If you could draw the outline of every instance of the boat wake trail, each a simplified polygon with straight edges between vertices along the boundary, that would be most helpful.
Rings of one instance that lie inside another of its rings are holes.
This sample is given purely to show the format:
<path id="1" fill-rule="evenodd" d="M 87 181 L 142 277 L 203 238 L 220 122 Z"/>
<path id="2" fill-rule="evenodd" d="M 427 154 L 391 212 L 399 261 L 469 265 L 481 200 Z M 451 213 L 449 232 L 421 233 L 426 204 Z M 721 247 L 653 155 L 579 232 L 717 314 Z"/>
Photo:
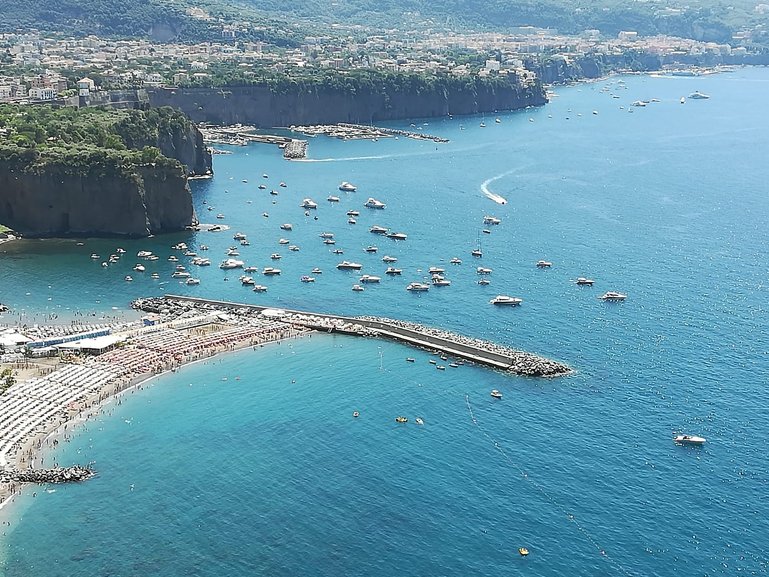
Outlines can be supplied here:
<path id="1" fill-rule="evenodd" d="M 371 160 L 386 159 L 399 157 L 401 155 L 376 155 L 372 156 L 349 157 L 337 158 L 311 159 L 298 159 L 297 162 L 315 163 L 326 162 L 341 162 L 348 161 Z"/>
<path id="2" fill-rule="evenodd" d="M 503 197 L 493 192 L 488 188 L 490 184 L 513 173 L 515 171 L 511 170 L 506 172 L 488 179 L 481 184 L 480 189 L 483 194 L 488 198 L 493 201 L 501 205 L 507 204 L 507 200 Z"/>
<path id="3" fill-rule="evenodd" d="M 502 456 L 509 465 L 518 470 L 524 480 L 530 483 L 551 505 L 565 516 L 567 520 L 571 522 L 587 541 L 597 550 L 601 557 L 605 559 L 619 571 L 624 575 L 628 577 L 634 577 L 634 574 L 617 561 L 610 557 L 584 525 L 572 514 L 570 513 L 551 496 L 544 487 L 535 480 L 529 477 L 525 470 L 518 465 L 501 445 L 489 435 L 479 422 L 473 411 L 468 395 L 466 393 L 465 398 L 467 409 L 473 424 L 480 432 L 494 447 Z"/>

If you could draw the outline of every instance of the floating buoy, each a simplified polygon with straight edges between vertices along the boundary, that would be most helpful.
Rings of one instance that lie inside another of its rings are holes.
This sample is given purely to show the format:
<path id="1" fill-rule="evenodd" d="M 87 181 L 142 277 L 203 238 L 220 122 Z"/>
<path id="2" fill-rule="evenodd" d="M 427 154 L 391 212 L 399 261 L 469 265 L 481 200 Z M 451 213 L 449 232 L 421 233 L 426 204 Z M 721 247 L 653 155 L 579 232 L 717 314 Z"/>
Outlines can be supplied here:
<path id="1" fill-rule="evenodd" d="M 529 550 L 525 547 L 520 547 L 518 550 L 519 554 L 524 557 L 529 555 Z"/>

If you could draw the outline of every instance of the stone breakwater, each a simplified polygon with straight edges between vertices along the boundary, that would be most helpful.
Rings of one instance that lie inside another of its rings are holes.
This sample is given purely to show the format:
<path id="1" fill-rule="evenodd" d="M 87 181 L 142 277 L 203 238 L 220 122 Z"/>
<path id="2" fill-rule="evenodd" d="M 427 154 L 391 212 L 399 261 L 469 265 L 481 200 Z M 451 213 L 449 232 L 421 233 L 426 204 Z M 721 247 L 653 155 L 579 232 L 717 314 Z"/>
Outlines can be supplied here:
<path id="1" fill-rule="evenodd" d="M 131 305 L 138 309 L 164 315 L 169 319 L 220 311 L 247 317 L 269 314 L 273 318 L 294 327 L 329 332 L 336 332 L 367 337 L 388 338 L 434 352 L 439 352 L 523 376 L 546 377 L 565 376 L 573 371 L 570 367 L 560 362 L 485 340 L 468 337 L 441 329 L 405 321 L 373 316 L 347 317 L 326 314 L 287 310 L 275 310 L 259 306 L 168 295 L 164 297 L 140 298 Z"/>
<path id="2" fill-rule="evenodd" d="M 446 143 L 450 141 L 445 138 L 416 131 L 408 131 L 404 130 L 347 123 L 339 123 L 330 125 L 291 126 L 290 129 L 310 136 L 325 135 L 341 139 L 376 139 L 380 138 L 401 136 L 419 140 L 429 140 L 438 143 Z"/>
<path id="3" fill-rule="evenodd" d="M 50 469 L 28 469 L 24 470 L 10 469 L 0 471 L 0 483 L 53 483 L 80 482 L 88 479 L 94 476 L 95 472 L 90 467 L 77 465 L 69 467 L 58 467 Z"/>

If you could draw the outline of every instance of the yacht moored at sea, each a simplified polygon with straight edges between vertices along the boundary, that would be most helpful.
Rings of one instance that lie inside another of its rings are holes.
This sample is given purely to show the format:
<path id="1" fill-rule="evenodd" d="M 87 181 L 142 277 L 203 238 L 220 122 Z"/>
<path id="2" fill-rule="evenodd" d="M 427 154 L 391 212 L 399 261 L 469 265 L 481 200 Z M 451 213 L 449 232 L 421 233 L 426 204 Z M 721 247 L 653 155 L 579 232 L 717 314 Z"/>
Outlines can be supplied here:
<path id="1" fill-rule="evenodd" d="M 523 301 L 521 298 L 508 296 L 509 295 L 499 295 L 494 298 L 490 300 L 490 304 L 499 305 L 504 305 L 515 306 L 520 305 Z"/>
<path id="2" fill-rule="evenodd" d="M 483 254 L 481 249 L 479 248 L 478 248 L 471 251 L 471 255 L 475 257 L 482 257 Z"/>
<path id="3" fill-rule="evenodd" d="M 291 231 L 293 228 L 292 224 L 288 223 L 285 223 L 280 225 L 280 229 L 288 231 Z"/>
<path id="4" fill-rule="evenodd" d="M 624 301 L 627 297 L 627 295 L 618 292 L 612 291 L 608 291 L 598 298 L 605 301 L 617 301 L 615 302 Z"/>
<path id="5" fill-rule="evenodd" d="M 405 233 L 397 232 L 389 232 L 384 235 L 388 238 L 395 240 L 405 240 L 407 239 L 407 235 Z"/>
<path id="6" fill-rule="evenodd" d="M 451 285 L 451 281 L 439 275 L 435 275 L 431 280 L 432 285 L 438 287 L 449 286 Z"/>
<path id="7" fill-rule="evenodd" d="M 363 205 L 369 208 L 380 209 L 384 209 L 386 208 L 386 204 L 382 202 L 370 197 Z"/>
<path id="8" fill-rule="evenodd" d="M 594 280 L 584 277 L 578 277 L 575 282 L 577 285 L 586 286 L 591 286 L 594 284 Z"/>
<path id="9" fill-rule="evenodd" d="M 376 225 L 372 225 L 369 230 L 371 233 L 380 234 L 386 234 L 388 230 L 387 228 Z"/>
<path id="10" fill-rule="evenodd" d="M 380 277 L 372 275 L 364 275 L 359 278 L 359 282 L 364 283 L 379 283 L 381 279 Z"/>
<path id="11" fill-rule="evenodd" d="M 396 257 L 388 256 L 390 255 L 385 255 L 382 259 L 383 262 L 388 263 L 392 263 L 397 262 L 398 259 Z"/>
<path id="12" fill-rule="evenodd" d="M 485 267 L 477 267 L 476 272 L 480 275 L 488 275 L 492 273 L 493 269 Z"/>
<path id="13" fill-rule="evenodd" d="M 450 264 L 462 264 L 462 260 L 457 257 L 453 257 L 450 261 L 449 260 Z"/>
<path id="14" fill-rule="evenodd" d="M 390 275 L 401 275 L 402 273 L 402 269 L 400 269 L 393 267 L 388 267 L 385 272 L 385 274 Z"/>
<path id="15" fill-rule="evenodd" d="M 263 285 L 256 284 L 255 286 L 254 284 L 253 291 L 256 292 L 265 292 L 267 291 L 267 287 Z"/>
<path id="16" fill-rule="evenodd" d="M 278 253 L 272 253 L 270 257 L 273 260 L 278 260 L 282 258 L 280 254 Z"/>
<path id="17" fill-rule="evenodd" d="M 702 93 L 698 91 L 692 92 L 689 96 L 690 99 L 709 99 L 710 97 L 709 95 Z"/>
<path id="18" fill-rule="evenodd" d="M 493 216 L 487 215 L 483 217 L 483 223 L 485 224 L 498 225 L 502 222 L 501 221 L 500 219 Z"/>
<path id="19" fill-rule="evenodd" d="M 240 260 L 229 258 L 220 263 L 219 268 L 222 269 L 230 269 L 243 268 L 244 262 Z"/>
<path id="20" fill-rule="evenodd" d="M 311 273 L 314 274 L 322 274 L 322 270 L 320 268 L 316 267 L 312 269 Z"/>
<path id="21" fill-rule="evenodd" d="M 424 292 L 429 291 L 430 285 L 418 282 L 411 282 L 406 288 L 406 290 L 414 292 Z"/>
<path id="22" fill-rule="evenodd" d="M 359 270 L 362 268 L 362 264 L 348 261 L 345 260 L 336 265 L 336 268 L 340 270 Z"/>
<path id="23" fill-rule="evenodd" d="M 502 394 L 499 390 L 493 389 L 490 393 L 490 395 L 494 398 L 498 399 L 502 399 Z"/>
<path id="24" fill-rule="evenodd" d="M 676 444 L 687 445 L 702 445 L 706 442 L 705 438 L 699 436 L 682 434 L 680 435 L 676 435 L 673 439 Z"/>
<path id="25" fill-rule="evenodd" d="M 344 181 L 339 185 L 338 189 L 341 191 L 346 192 L 355 192 L 357 189 L 357 187 L 351 183 L 346 181 Z"/>
<path id="26" fill-rule="evenodd" d="M 428 273 L 432 275 L 437 274 L 441 274 L 445 272 L 445 269 L 441 267 L 436 266 L 432 266 L 428 268 Z"/>
<path id="27" fill-rule="evenodd" d="M 277 268 L 269 267 L 265 267 L 262 272 L 263 275 L 268 276 L 272 276 L 279 275 L 281 274 L 281 270 Z"/>
<path id="28" fill-rule="evenodd" d="M 364 250 L 365 252 L 370 253 L 375 253 L 378 251 L 378 247 L 372 245 L 368 245 Z"/>
<path id="29" fill-rule="evenodd" d="M 539 260 L 538 262 L 537 260 L 536 266 L 539 268 L 548 268 L 552 267 L 552 262 L 547 261 L 543 260 Z"/>
<path id="30" fill-rule="evenodd" d="M 308 275 L 303 275 L 300 277 L 300 281 L 304 283 L 310 283 L 315 282 L 316 278 Z"/>
<path id="31" fill-rule="evenodd" d="M 336 203 L 340 202 L 340 198 L 337 196 L 332 196 L 334 195 L 327 197 L 327 201 L 332 203 Z"/>
<path id="32" fill-rule="evenodd" d="M 352 290 L 356 292 L 361 292 L 365 290 L 364 287 L 358 284 L 354 284 L 352 287 Z"/>
<path id="33" fill-rule="evenodd" d="M 143 250 L 137 252 L 137 257 L 141 258 L 145 258 L 151 256 L 152 256 L 153 253 L 151 251 L 147 251 Z"/>
<path id="34" fill-rule="evenodd" d="M 360 212 L 356 210 L 348 210 L 346 213 L 346 215 L 352 217 L 356 217 L 360 215 Z"/>
<path id="35" fill-rule="evenodd" d="M 139 272 L 143 272 L 146 270 L 144 266 L 140 264 L 137 263 L 133 268 L 133 270 Z"/>
<path id="36" fill-rule="evenodd" d="M 319 237 L 323 239 L 330 239 L 334 238 L 334 233 L 328 232 L 324 232 L 320 233 Z"/>
<path id="37" fill-rule="evenodd" d="M 253 285 L 255 284 L 253 277 L 245 275 L 242 276 L 238 278 L 244 286 Z"/>
<path id="38" fill-rule="evenodd" d="M 300 207 L 307 209 L 317 209 L 318 204 L 309 198 L 305 198 L 300 205 Z"/>

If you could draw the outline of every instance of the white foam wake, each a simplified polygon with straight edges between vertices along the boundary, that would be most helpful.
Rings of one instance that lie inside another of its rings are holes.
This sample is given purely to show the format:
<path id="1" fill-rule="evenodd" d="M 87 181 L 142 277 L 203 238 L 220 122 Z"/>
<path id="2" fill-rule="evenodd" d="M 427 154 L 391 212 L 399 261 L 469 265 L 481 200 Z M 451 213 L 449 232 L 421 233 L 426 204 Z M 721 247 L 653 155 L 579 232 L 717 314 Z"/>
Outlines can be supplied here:
<path id="1" fill-rule="evenodd" d="M 490 178 L 483 182 L 480 187 L 481 192 L 488 198 L 493 201 L 501 205 L 507 204 L 507 200 L 503 197 L 493 192 L 489 188 L 490 184 L 513 173 L 515 170 L 511 170 L 496 176 Z"/>

